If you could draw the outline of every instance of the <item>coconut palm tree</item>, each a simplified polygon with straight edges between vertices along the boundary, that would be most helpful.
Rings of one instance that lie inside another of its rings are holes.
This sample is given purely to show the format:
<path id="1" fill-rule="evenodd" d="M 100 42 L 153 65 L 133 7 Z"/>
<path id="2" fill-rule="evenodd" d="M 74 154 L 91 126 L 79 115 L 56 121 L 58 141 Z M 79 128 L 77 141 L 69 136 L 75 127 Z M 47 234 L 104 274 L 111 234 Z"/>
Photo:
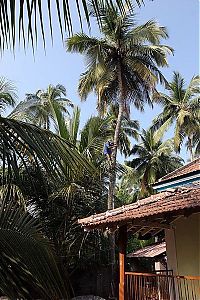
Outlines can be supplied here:
<path id="1" fill-rule="evenodd" d="M 178 72 L 174 72 L 172 80 L 167 87 L 168 94 L 162 93 L 155 93 L 154 100 L 161 104 L 164 110 L 155 118 L 153 122 L 155 127 L 160 129 L 160 131 L 164 131 L 168 129 L 171 125 L 175 124 L 174 141 L 175 147 L 178 152 L 181 145 L 186 138 L 187 140 L 187 146 L 190 153 L 190 159 L 193 160 L 194 156 L 194 147 L 200 135 L 200 80 L 199 76 L 194 76 L 187 87 L 183 78 Z"/>
<path id="2" fill-rule="evenodd" d="M 20 187 L 24 189 L 22 178 L 26 176 L 28 185 L 30 185 L 35 194 L 37 193 L 34 181 L 32 170 L 40 170 L 37 174 L 44 175 L 46 181 L 50 180 L 54 185 L 59 187 L 67 177 L 66 169 L 74 176 L 79 176 L 81 172 L 91 178 L 96 169 L 79 153 L 74 145 L 49 131 L 40 128 L 34 125 L 6 118 L 0 117 L 0 155 L 1 159 L 0 168 L 0 267 L 0 293 L 14 299 L 20 298 L 65 299 L 69 299 L 69 291 L 58 267 L 54 252 L 42 229 L 36 216 L 32 217 L 29 211 L 24 211 L 24 203 L 26 203 L 21 195 Z M 13 182 L 15 185 L 15 190 L 13 187 Z"/>
<path id="3" fill-rule="evenodd" d="M 110 185 L 108 199 L 108 209 L 114 208 L 114 197 L 116 177 L 116 160 L 119 137 L 122 120 L 124 115 L 129 113 L 129 106 L 131 102 L 137 108 L 142 110 L 144 103 L 150 102 L 150 95 L 158 81 L 164 83 L 165 79 L 158 68 L 167 66 L 167 54 L 172 52 L 172 48 L 160 44 L 160 40 L 168 37 L 166 28 L 159 26 L 156 22 L 151 20 L 140 26 L 136 26 L 135 18 L 134 14 L 127 10 L 121 15 L 117 7 L 107 3 L 107 6 L 102 6 L 98 15 L 91 9 L 91 13 L 96 19 L 100 18 L 101 24 L 101 38 L 91 37 L 83 33 L 76 34 L 72 37 L 67 39 L 66 46 L 67 51 L 78 53 L 85 55 L 87 63 L 87 69 L 81 76 L 79 87 L 79 92 L 82 99 L 85 100 L 90 92 L 95 91 L 98 97 L 98 107 L 101 108 L 110 103 L 118 103 L 119 109 L 115 130 L 114 139 L 114 145 L 112 156 L 112 164 L 110 174 Z"/>
<path id="4" fill-rule="evenodd" d="M 152 193 L 151 185 L 157 181 L 160 178 L 178 168 L 182 165 L 183 160 L 179 157 L 173 153 L 174 148 L 173 143 L 173 139 L 169 139 L 165 141 L 162 141 L 159 131 L 155 131 L 155 133 L 152 129 L 144 130 L 144 128 L 140 136 L 140 143 L 134 145 L 129 155 L 136 155 L 131 161 L 127 161 L 126 163 L 128 167 L 131 167 L 133 171 L 131 173 L 128 168 L 129 176 L 125 176 L 125 186 L 128 178 L 129 183 L 129 189 L 132 183 L 133 185 L 138 187 L 135 190 L 139 197 L 143 197 L 147 196 Z M 130 179 L 132 175 L 132 181 Z"/>
<path id="5" fill-rule="evenodd" d="M 100 5 L 104 0 L 93 0 L 89 2 L 85 1 L 86 0 L 75 1 L 73 5 L 70 0 L 59 1 L 55 0 L 48 0 L 44 2 L 37 0 L 15 1 L 8 1 L 1 1 L 0 8 L 1 13 L 0 24 L 0 50 L 3 51 L 8 47 L 15 48 L 18 36 L 19 36 L 19 42 L 21 41 L 25 48 L 30 40 L 34 51 L 37 45 L 38 39 L 38 34 L 41 34 L 43 39 L 44 47 L 46 46 L 46 39 L 47 31 L 50 31 L 50 35 L 53 41 L 54 34 L 53 31 L 53 25 L 56 23 L 55 18 L 59 24 L 61 36 L 63 37 L 65 33 L 72 34 L 73 28 L 73 23 L 78 19 L 82 28 L 82 21 L 85 19 L 88 25 L 90 25 L 90 19 L 88 7 L 91 2 L 99 14 Z M 131 0 L 112 0 L 111 3 L 116 3 L 122 12 L 126 5 L 130 6 Z M 73 10 L 78 12 L 72 16 L 72 6 L 75 5 L 75 10 Z M 141 0 L 136 0 L 136 3 L 140 6 L 143 1 Z M 47 29 L 45 19 L 47 22 L 48 27 Z"/>
<path id="6" fill-rule="evenodd" d="M 73 107 L 72 102 L 66 98 L 66 90 L 64 86 L 60 84 L 56 85 L 57 86 L 49 85 L 46 91 L 39 90 L 34 94 L 27 94 L 26 99 L 18 104 L 17 106 L 9 116 L 9 118 L 18 119 L 28 121 L 33 123 L 45 129 L 50 129 L 51 121 L 53 121 L 58 135 L 60 130 L 59 126 L 57 119 L 62 115 L 69 115 L 69 111 L 67 110 L 66 106 Z"/>
<path id="7" fill-rule="evenodd" d="M 3 77 L 0 77 L 0 115 L 7 107 L 8 106 L 14 106 L 17 99 L 16 91 L 16 87 L 14 85 L 11 81 L 7 80 Z"/>

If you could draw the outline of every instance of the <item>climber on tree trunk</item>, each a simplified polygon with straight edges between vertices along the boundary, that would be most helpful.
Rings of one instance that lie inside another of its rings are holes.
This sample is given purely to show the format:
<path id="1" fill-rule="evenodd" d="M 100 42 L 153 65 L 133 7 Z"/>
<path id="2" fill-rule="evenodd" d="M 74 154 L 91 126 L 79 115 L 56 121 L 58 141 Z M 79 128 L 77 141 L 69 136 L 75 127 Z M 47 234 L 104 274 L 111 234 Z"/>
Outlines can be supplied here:
<path id="1" fill-rule="evenodd" d="M 114 143 L 113 142 L 109 140 L 110 141 L 108 141 L 104 144 L 104 148 L 103 152 L 104 154 L 107 158 L 109 163 L 111 164 L 112 162 L 112 150 L 114 146 Z"/>

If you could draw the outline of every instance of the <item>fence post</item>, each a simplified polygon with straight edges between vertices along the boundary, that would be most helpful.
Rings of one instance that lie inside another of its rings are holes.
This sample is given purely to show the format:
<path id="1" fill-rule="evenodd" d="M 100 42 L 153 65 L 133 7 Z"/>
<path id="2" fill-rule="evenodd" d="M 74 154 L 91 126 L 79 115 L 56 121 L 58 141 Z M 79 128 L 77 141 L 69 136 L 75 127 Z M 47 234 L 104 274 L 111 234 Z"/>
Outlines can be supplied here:
<path id="1" fill-rule="evenodd" d="M 126 255 L 127 237 L 127 227 L 128 226 L 124 225 L 119 228 L 119 300 L 125 300 L 125 259 Z"/>

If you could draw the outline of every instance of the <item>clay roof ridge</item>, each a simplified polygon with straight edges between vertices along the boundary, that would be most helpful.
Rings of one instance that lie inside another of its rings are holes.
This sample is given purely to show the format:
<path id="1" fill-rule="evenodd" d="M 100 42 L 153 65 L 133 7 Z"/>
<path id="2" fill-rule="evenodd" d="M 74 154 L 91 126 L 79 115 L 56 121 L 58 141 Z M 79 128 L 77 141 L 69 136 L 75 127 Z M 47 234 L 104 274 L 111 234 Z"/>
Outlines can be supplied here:
<path id="1" fill-rule="evenodd" d="M 83 225 L 87 231 L 87 226 L 102 224 L 108 224 L 105 222 L 113 223 L 120 222 L 124 220 L 139 219 L 144 217 L 161 214 L 160 213 L 177 211 L 181 209 L 200 207 L 200 196 L 199 192 L 200 190 L 200 186 L 197 186 L 188 188 L 186 187 L 181 187 L 167 191 L 157 194 L 151 196 L 146 199 L 139 200 L 139 202 L 133 203 L 128 205 L 128 208 L 125 206 L 116 209 L 112 211 L 107 212 L 107 217 L 106 212 L 101 214 L 93 215 L 90 217 L 79 220 L 79 223 Z M 176 200 L 178 200 L 178 206 L 176 201 Z"/>
<path id="2" fill-rule="evenodd" d="M 198 168 L 200 171 L 200 157 L 198 158 L 197 158 L 191 162 L 182 166 L 179 168 L 167 174 L 159 179 L 156 183 L 160 183 L 162 181 L 173 178 L 173 175 L 177 174 L 178 172 L 183 170 L 191 166 L 191 165 L 195 165 L 199 163 L 199 168 Z M 177 176 L 179 176 L 178 174 Z"/>
<path id="3" fill-rule="evenodd" d="M 104 220 L 110 217 L 114 217 L 123 213 L 127 214 L 127 216 L 131 214 L 131 212 L 135 209 L 144 207 L 148 205 L 155 205 L 155 203 L 163 200 L 164 199 L 171 198 L 171 196 L 175 193 L 182 194 L 183 196 L 183 201 L 184 199 L 184 194 L 188 194 L 191 190 L 195 190 L 199 188 L 198 186 L 192 187 L 187 187 L 183 186 L 181 187 L 174 188 L 170 188 L 163 192 L 152 195 L 147 198 L 141 199 L 136 202 L 126 205 L 121 206 L 123 207 L 116 208 L 112 210 L 108 210 L 105 212 L 98 214 L 94 214 L 88 217 L 78 221 L 80 223 L 87 223 L 98 222 L 102 220 Z M 164 206 L 167 205 L 165 202 Z M 161 206 L 163 206 L 162 204 L 161 202 Z M 199 202 L 198 199 L 197 202 Z"/>
<path id="4" fill-rule="evenodd" d="M 85 222 L 88 219 L 88 222 L 94 221 L 99 221 L 104 218 L 107 217 L 115 216 L 124 212 L 126 213 L 135 208 L 140 208 L 138 207 L 145 206 L 148 202 L 148 204 L 156 202 L 161 199 L 162 199 L 162 196 L 167 197 L 165 196 L 170 196 L 173 191 L 166 191 L 164 192 L 152 195 L 147 198 L 141 199 L 136 202 L 126 205 L 121 206 L 123 207 L 116 208 L 112 210 L 108 210 L 105 212 L 98 214 L 94 214 L 88 217 L 88 218 L 84 218 Z"/>
<path id="5" fill-rule="evenodd" d="M 127 257 L 154 257 L 159 255 L 165 252 L 166 252 L 166 242 L 164 241 L 162 242 L 160 242 L 154 243 L 150 245 L 146 246 L 143 248 L 137 249 L 137 250 L 133 252 L 128 254 Z"/>

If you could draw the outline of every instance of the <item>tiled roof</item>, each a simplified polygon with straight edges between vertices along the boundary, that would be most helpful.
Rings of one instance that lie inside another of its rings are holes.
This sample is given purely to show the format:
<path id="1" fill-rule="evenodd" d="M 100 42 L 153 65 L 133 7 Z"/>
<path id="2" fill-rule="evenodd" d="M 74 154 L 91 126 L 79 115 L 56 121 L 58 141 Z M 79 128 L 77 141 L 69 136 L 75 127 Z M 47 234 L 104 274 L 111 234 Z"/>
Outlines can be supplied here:
<path id="1" fill-rule="evenodd" d="M 185 175 L 195 171 L 200 171 L 200 158 L 197 159 L 187 164 L 172 172 L 166 175 L 159 179 L 159 183 L 166 180 L 171 179 L 178 177 L 182 175 Z"/>
<path id="2" fill-rule="evenodd" d="M 141 220 L 150 220 L 155 221 L 161 219 L 165 220 L 166 215 L 168 216 L 179 215 L 183 215 L 194 210 L 200 212 L 200 185 L 196 185 L 187 188 L 183 187 L 175 189 L 169 189 L 164 192 L 156 194 L 144 199 L 138 201 L 132 204 L 127 205 L 111 210 L 82 219 L 78 220 L 79 224 L 88 229 L 112 227 L 116 226 L 130 222 L 141 222 Z"/>
<path id="3" fill-rule="evenodd" d="M 166 242 L 163 242 L 159 243 L 155 243 L 151 245 L 145 247 L 137 250 L 134 252 L 127 254 L 128 259 L 129 258 L 134 257 L 148 257 L 152 258 L 160 255 L 165 253 L 166 251 Z"/>

